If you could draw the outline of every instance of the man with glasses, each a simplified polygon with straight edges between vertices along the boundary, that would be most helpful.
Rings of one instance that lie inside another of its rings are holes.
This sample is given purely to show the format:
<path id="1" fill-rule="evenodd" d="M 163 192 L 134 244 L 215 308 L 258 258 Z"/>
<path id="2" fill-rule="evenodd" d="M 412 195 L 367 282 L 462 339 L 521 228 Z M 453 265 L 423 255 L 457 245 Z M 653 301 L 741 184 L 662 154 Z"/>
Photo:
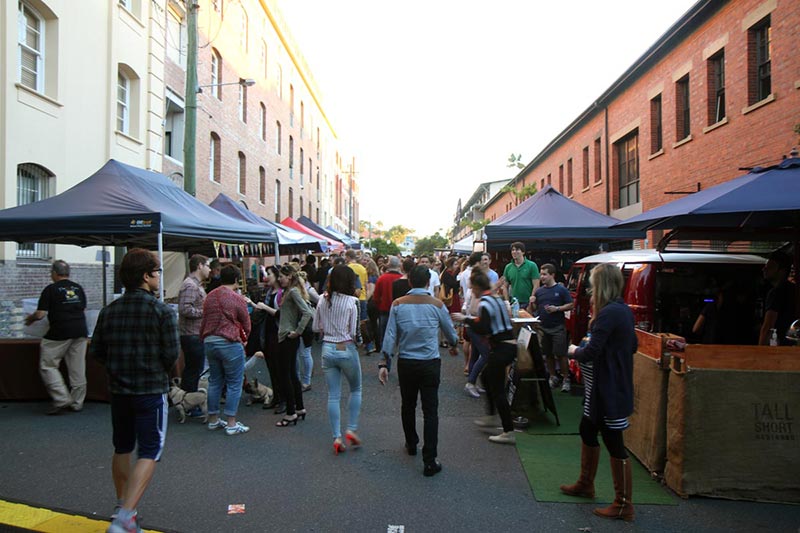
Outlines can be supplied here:
<path id="1" fill-rule="evenodd" d="M 77 283 L 69 279 L 70 267 L 65 261 L 58 260 L 53 263 L 51 270 L 51 278 L 53 282 L 42 291 L 36 311 L 27 317 L 24 322 L 29 325 L 47 315 L 49 324 L 49 328 L 40 344 L 40 372 L 44 385 L 53 401 L 53 406 L 45 414 L 56 415 L 64 413 L 69 410 L 78 411 L 82 409 L 86 393 L 85 359 L 88 336 L 85 314 L 87 299 L 82 287 Z M 66 385 L 59 369 L 62 358 L 68 370 L 70 390 Z"/>
<path id="2" fill-rule="evenodd" d="M 202 255 L 197 254 L 190 257 L 189 262 L 189 269 L 190 273 L 185 279 L 179 291 L 179 322 L 180 342 L 184 357 L 184 368 L 181 381 L 181 388 L 187 392 L 196 392 L 205 361 L 204 346 L 199 337 L 203 313 L 203 305 L 206 298 L 206 293 L 203 287 L 203 283 L 209 276 L 211 270 L 208 264 L 208 258 Z M 196 407 L 190 415 L 195 415 L 200 409 Z"/>
<path id="3" fill-rule="evenodd" d="M 100 312 L 90 348 L 90 354 L 106 367 L 111 395 L 111 410 L 114 452 L 112 463 L 112 476 L 118 501 L 108 533 L 140 532 L 136 508 L 154 473 L 156 462 L 160 460 L 166 434 L 168 405 L 166 397 L 169 387 L 169 373 L 179 356 L 179 338 L 175 313 L 153 294 L 159 289 L 162 270 L 156 256 L 148 250 L 133 248 L 122 258 L 119 275 L 126 292 Z M 137 461 L 131 464 L 133 448 L 137 449 Z"/>

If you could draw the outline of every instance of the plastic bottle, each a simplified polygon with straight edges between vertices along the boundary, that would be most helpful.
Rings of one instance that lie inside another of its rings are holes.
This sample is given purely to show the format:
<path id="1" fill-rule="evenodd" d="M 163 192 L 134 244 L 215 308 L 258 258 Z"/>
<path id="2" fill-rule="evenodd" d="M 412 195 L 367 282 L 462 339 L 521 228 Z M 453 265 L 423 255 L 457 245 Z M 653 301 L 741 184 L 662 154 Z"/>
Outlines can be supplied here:
<path id="1" fill-rule="evenodd" d="M 772 346 L 778 346 L 779 344 L 778 340 L 777 331 L 774 327 L 770 330 L 770 334 L 769 345 Z"/>
<path id="2" fill-rule="evenodd" d="M 518 318 L 519 314 L 520 308 L 518 300 L 514 297 L 513 297 L 511 301 L 511 305 L 512 317 L 514 318 Z"/>

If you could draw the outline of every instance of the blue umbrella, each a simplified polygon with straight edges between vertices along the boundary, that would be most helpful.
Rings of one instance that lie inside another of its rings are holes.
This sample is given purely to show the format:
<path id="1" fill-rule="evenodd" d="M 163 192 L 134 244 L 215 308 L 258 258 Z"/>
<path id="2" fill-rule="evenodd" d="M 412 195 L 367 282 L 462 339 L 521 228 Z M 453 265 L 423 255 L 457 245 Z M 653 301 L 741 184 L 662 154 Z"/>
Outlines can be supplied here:
<path id="1" fill-rule="evenodd" d="M 763 168 L 755 168 L 747 174 L 724 183 L 668 203 L 616 224 L 613 228 L 647 230 L 685 228 L 713 228 L 721 230 L 739 230 L 751 234 L 758 231 L 773 231 L 777 234 L 780 230 L 796 233 L 800 227 L 800 157 L 784 159 L 779 165 Z"/>

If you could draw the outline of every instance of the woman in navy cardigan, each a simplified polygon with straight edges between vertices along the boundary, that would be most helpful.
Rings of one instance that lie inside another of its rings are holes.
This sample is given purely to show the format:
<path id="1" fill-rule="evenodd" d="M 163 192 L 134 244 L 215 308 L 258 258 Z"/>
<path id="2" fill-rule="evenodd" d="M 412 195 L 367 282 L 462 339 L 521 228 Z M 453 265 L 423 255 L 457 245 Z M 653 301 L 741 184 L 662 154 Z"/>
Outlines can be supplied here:
<path id="1" fill-rule="evenodd" d="M 607 508 L 594 510 L 595 515 L 629 521 L 635 517 L 631 499 L 632 491 L 630 460 L 624 445 L 623 432 L 628 426 L 628 417 L 633 413 L 633 355 L 638 346 L 634 328 L 634 314 L 621 298 L 624 286 L 624 279 L 619 268 L 610 264 L 600 264 L 593 269 L 590 276 L 592 315 L 589 340 L 585 347 L 569 346 L 569 355 L 581 363 L 585 384 L 583 416 L 580 425 L 582 444 L 580 477 L 575 484 L 560 486 L 563 493 L 594 499 L 594 481 L 600 454 L 598 432 L 602 437 L 610 456 L 615 496 L 614 502 Z"/>

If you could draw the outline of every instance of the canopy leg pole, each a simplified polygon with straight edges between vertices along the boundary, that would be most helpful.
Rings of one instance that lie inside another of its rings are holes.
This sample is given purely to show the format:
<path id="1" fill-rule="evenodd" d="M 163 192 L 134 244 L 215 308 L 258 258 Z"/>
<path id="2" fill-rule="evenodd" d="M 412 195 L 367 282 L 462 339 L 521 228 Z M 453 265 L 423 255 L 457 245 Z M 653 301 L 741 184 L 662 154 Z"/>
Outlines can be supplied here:
<path id="1" fill-rule="evenodd" d="M 104 245 L 101 250 L 102 256 L 102 286 L 103 304 L 104 308 L 107 304 L 107 267 L 106 246 Z"/>
<path id="2" fill-rule="evenodd" d="M 160 229 L 158 233 L 157 239 L 158 247 L 158 257 L 162 270 L 162 274 L 159 285 L 159 298 L 163 303 L 164 299 L 164 273 L 163 269 L 164 265 L 163 260 L 163 223 L 160 223 Z"/>
<path id="3" fill-rule="evenodd" d="M 275 242 L 275 259 L 274 264 L 277 265 L 279 264 L 279 259 L 280 255 L 279 250 L 279 243 L 277 242 Z"/>

